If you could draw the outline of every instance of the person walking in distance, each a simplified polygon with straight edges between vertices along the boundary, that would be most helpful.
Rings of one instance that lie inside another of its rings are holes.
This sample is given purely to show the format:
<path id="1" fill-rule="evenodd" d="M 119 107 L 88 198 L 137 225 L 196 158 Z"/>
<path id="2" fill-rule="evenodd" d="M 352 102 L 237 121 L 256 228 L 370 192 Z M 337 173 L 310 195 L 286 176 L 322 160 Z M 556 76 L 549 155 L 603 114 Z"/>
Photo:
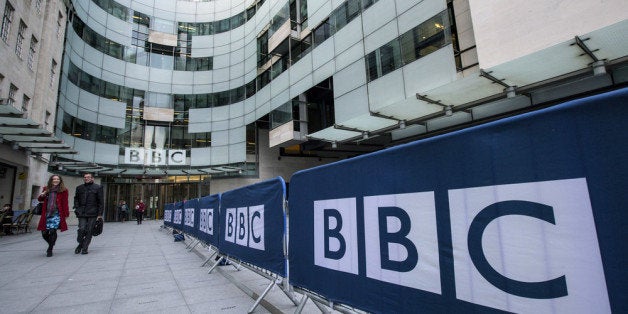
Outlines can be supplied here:
<path id="1" fill-rule="evenodd" d="M 142 224 L 143 216 L 145 209 L 146 206 L 144 202 L 143 202 L 139 199 L 136 200 L 135 211 L 137 222 L 137 224 Z"/>
<path id="2" fill-rule="evenodd" d="M 37 230 L 41 231 L 43 239 L 49 244 L 46 253 L 47 258 L 53 256 L 52 252 L 57 238 L 57 229 L 64 231 L 68 230 L 66 219 L 69 215 L 68 196 L 68 191 L 63 182 L 61 176 L 57 175 L 52 175 L 49 179 L 41 194 L 38 197 L 38 201 L 42 203 L 42 213 L 38 225 Z"/>
<path id="3" fill-rule="evenodd" d="M 92 173 L 85 173 L 83 176 L 84 184 L 77 186 L 74 199 L 74 205 L 75 213 L 79 221 L 77 235 L 77 239 L 78 245 L 75 250 L 75 254 L 88 254 L 88 248 L 92 238 L 92 232 L 94 224 L 97 219 L 102 219 L 104 205 L 103 190 L 102 186 L 94 183 L 94 179 Z"/>
<path id="4" fill-rule="evenodd" d="M 128 214 L 128 206 L 124 200 L 121 200 L 119 203 L 118 210 L 120 222 L 125 222 L 123 221 L 127 220 Z"/>

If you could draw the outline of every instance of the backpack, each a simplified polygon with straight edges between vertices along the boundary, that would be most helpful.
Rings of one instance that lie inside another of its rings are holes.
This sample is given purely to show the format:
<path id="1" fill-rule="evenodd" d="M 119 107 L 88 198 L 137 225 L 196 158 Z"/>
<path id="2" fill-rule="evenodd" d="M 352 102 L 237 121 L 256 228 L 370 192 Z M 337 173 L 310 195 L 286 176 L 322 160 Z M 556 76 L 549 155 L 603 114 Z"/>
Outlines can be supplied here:
<path id="1" fill-rule="evenodd" d="M 174 235 L 174 242 L 180 242 L 185 240 L 185 238 L 183 234 L 179 233 L 175 234 Z"/>

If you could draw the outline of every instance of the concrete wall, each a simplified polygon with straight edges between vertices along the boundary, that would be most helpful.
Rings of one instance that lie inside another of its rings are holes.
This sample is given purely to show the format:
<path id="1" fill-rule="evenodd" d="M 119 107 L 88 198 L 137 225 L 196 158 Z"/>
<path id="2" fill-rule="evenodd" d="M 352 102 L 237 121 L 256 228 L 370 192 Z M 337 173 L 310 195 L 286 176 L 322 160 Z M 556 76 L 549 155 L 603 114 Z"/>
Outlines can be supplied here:
<path id="1" fill-rule="evenodd" d="M 268 143 L 269 139 L 268 134 L 268 130 L 260 130 L 259 139 L 259 163 L 260 167 L 259 172 L 259 178 L 245 178 L 223 179 L 215 179 L 210 182 L 210 188 L 211 194 L 220 193 L 251 184 L 273 178 L 279 176 L 283 177 L 286 182 L 289 182 L 293 173 L 299 170 L 306 169 L 336 161 L 339 159 L 322 158 L 322 159 L 306 157 L 287 157 L 283 156 L 279 160 L 279 147 L 268 148 Z"/>

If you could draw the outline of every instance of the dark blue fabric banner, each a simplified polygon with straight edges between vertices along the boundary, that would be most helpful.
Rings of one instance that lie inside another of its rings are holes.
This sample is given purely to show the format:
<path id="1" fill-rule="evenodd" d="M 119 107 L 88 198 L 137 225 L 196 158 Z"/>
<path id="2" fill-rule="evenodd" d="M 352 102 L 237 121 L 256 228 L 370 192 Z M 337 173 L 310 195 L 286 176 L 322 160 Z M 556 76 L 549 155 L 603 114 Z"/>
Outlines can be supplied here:
<path id="1" fill-rule="evenodd" d="M 220 214 L 220 239 L 219 248 L 221 252 L 285 277 L 286 271 L 284 254 L 283 250 L 285 231 L 284 205 L 285 193 L 285 181 L 280 177 L 223 193 L 221 197 Z"/>
<path id="2" fill-rule="evenodd" d="M 171 227 L 173 226 L 172 221 L 172 216 L 174 207 L 174 203 L 169 203 L 164 205 L 164 225 L 167 227 Z"/>
<path id="3" fill-rule="evenodd" d="M 219 243 L 219 227 L 220 217 L 219 213 L 220 205 L 220 193 L 199 198 L 199 216 L 197 228 L 197 238 L 207 244 L 218 247 Z"/>
<path id="4" fill-rule="evenodd" d="M 191 199 L 184 202 L 183 219 L 182 229 L 184 233 L 188 234 L 195 237 L 197 236 L 196 232 L 198 225 L 198 209 L 199 199 Z"/>
<path id="5" fill-rule="evenodd" d="M 175 202 L 174 205 L 173 212 L 173 216 L 172 220 L 173 228 L 179 230 L 179 231 L 183 231 L 183 222 L 184 216 L 183 218 L 184 207 L 184 203 L 185 202 L 181 201 L 179 202 Z"/>
<path id="6" fill-rule="evenodd" d="M 290 180 L 289 223 L 290 284 L 313 291 L 333 301 L 347 304 L 371 312 L 409 313 L 426 312 L 455 313 L 505 311 L 511 312 L 594 313 L 623 312 L 628 308 L 626 286 L 628 281 L 626 240 L 628 236 L 628 128 L 628 88 L 566 103 L 542 110 L 296 173 Z"/>

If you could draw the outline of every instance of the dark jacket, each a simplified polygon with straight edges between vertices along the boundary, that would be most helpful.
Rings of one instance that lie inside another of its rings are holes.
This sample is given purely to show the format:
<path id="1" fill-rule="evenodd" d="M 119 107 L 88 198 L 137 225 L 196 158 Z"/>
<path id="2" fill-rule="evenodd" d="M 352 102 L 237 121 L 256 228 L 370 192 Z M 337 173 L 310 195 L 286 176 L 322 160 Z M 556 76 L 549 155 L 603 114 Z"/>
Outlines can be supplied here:
<path id="1" fill-rule="evenodd" d="M 60 231 L 66 231 L 68 228 L 66 221 L 66 219 L 69 215 L 68 198 L 68 191 L 67 189 L 62 192 L 58 192 L 56 195 L 56 201 L 57 207 L 59 214 L 60 219 L 59 228 Z M 38 197 L 39 202 L 43 202 L 42 210 L 43 212 L 40 218 L 37 229 L 41 231 L 46 230 L 46 211 L 48 207 L 48 194 L 43 193 Z M 44 186 L 44 193 L 46 189 Z"/>
<path id="2" fill-rule="evenodd" d="M 102 216 L 104 205 L 103 189 L 100 185 L 93 183 L 85 184 L 77 186 L 74 198 L 74 208 L 77 217 L 91 217 Z"/>

